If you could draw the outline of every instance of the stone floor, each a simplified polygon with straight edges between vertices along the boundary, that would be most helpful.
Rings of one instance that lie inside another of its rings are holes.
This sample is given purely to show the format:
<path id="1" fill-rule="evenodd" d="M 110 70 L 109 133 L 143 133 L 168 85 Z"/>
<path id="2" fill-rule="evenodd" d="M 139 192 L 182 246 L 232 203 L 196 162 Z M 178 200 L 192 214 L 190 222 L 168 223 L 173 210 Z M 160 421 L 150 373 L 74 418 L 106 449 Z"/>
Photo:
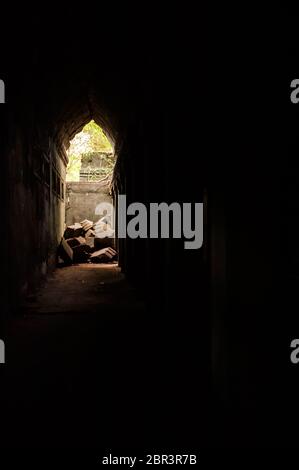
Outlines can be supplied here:
<path id="1" fill-rule="evenodd" d="M 152 380 L 147 376 L 153 357 L 150 353 L 149 337 L 146 331 L 146 315 L 144 307 L 115 264 L 90 265 L 86 264 L 57 269 L 38 293 L 28 299 L 21 312 L 10 324 L 6 336 L 6 361 L 3 381 L 1 423 L 3 433 L 2 445 L 23 447 L 97 447 L 122 445 L 143 446 L 146 432 L 144 424 L 151 413 L 151 404 L 148 400 L 154 400 L 154 394 L 150 393 Z"/>
<path id="2" fill-rule="evenodd" d="M 6 351 L 6 363 L 0 371 L 3 377 L 0 393 L 1 399 L 1 418 L 0 435 L 2 447 L 31 448 L 80 448 L 107 449 L 126 448 L 156 449 L 190 448 L 192 438 L 197 445 L 199 421 L 195 405 L 200 402 L 197 375 L 192 364 L 182 358 L 190 357 L 181 328 L 171 328 L 170 316 L 160 311 L 158 302 L 153 302 L 151 313 L 135 290 L 126 280 L 116 264 L 99 265 L 82 264 L 56 269 L 39 291 L 27 298 L 18 315 L 13 318 L 7 328 L 5 337 Z"/>

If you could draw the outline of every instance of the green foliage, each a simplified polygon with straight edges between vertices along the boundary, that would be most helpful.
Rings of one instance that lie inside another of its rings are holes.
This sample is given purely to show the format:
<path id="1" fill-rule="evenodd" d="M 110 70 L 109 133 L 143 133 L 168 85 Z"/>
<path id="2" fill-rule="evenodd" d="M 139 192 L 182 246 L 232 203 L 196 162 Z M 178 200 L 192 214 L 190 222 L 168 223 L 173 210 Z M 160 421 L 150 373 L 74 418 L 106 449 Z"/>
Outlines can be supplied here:
<path id="1" fill-rule="evenodd" d="M 81 159 L 81 165 L 85 164 L 84 165 L 84 172 L 88 174 L 88 181 L 98 181 L 112 174 L 114 168 L 115 162 L 115 158 L 114 154 L 102 153 L 100 155 L 100 159 L 101 163 L 96 168 L 93 162 L 92 165 L 93 160 L 99 156 L 99 152 L 90 152 L 82 154 Z"/>
<path id="2" fill-rule="evenodd" d="M 89 137 L 88 145 L 90 146 L 86 149 L 85 153 L 92 152 L 108 152 L 112 153 L 113 149 L 108 139 L 101 128 L 92 120 L 83 128 L 82 132 L 86 133 Z"/>
<path id="3" fill-rule="evenodd" d="M 102 157 L 107 160 L 100 170 L 100 178 L 106 176 L 113 171 L 114 163 L 113 149 L 103 130 L 92 120 L 83 128 L 81 132 L 77 134 L 71 142 L 67 154 L 68 152 L 69 164 L 68 162 L 66 181 L 79 181 L 80 177 L 80 171 L 82 163 L 82 158 L 86 158 L 91 155 L 97 153 L 104 153 L 109 154 Z"/>

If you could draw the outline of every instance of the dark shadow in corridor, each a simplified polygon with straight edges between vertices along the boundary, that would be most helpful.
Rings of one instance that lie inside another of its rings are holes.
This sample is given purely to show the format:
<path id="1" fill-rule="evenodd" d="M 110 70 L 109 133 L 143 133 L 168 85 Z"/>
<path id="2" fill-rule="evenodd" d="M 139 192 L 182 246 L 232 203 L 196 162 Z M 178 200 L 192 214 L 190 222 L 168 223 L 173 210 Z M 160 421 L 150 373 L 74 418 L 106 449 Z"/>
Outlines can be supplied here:
<path id="1" fill-rule="evenodd" d="M 56 270 L 36 296 L 29 298 L 20 315 L 10 322 L 7 333 L 7 360 L 10 366 L 5 372 L 4 390 L 5 416 L 0 417 L 6 431 L 4 444 L 13 442 L 20 447 L 102 447 L 112 445 L 144 446 L 146 438 L 144 423 L 149 423 L 150 415 L 156 415 L 151 404 L 159 405 L 153 387 L 159 383 L 159 371 L 155 370 L 155 380 L 150 379 L 151 364 L 157 364 L 153 357 L 158 356 L 159 346 L 156 333 L 155 349 L 150 348 L 150 331 L 143 302 L 138 299 L 135 292 L 124 279 L 117 264 L 105 265 L 78 265 Z"/>

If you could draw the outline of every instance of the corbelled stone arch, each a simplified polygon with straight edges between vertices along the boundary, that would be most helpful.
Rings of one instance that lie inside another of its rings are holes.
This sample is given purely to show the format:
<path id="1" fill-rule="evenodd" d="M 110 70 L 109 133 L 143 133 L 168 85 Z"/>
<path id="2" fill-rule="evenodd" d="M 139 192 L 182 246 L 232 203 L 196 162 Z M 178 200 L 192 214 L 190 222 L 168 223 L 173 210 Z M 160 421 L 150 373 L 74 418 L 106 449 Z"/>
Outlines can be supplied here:
<path id="1" fill-rule="evenodd" d="M 102 128 L 113 148 L 115 148 L 120 135 L 119 128 L 119 120 L 116 113 L 111 112 L 107 103 L 102 102 L 99 94 L 88 88 L 83 94 L 81 89 L 77 94 L 72 94 L 66 98 L 55 118 L 54 125 L 54 139 L 58 142 L 67 150 L 69 143 L 77 133 L 79 133 L 87 123 L 93 120 Z"/>

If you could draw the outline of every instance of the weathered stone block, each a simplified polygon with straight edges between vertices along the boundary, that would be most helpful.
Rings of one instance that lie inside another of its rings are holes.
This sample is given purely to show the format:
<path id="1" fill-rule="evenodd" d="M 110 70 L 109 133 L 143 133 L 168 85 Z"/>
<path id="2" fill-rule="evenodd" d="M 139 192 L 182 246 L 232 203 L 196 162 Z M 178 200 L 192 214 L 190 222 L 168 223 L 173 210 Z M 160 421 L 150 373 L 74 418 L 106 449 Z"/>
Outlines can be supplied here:
<path id="1" fill-rule="evenodd" d="M 66 240 L 66 241 L 71 248 L 82 245 L 86 245 L 86 240 L 85 238 L 80 236 L 80 237 L 71 238 Z"/>
<path id="2" fill-rule="evenodd" d="M 95 233 L 94 230 L 90 229 L 85 233 L 85 237 L 86 239 L 90 237 L 95 237 Z"/>
<path id="3" fill-rule="evenodd" d="M 117 253 L 113 248 L 109 247 L 108 247 L 101 250 L 95 252 L 91 255 L 90 260 L 93 263 L 102 263 L 109 262 L 117 258 Z"/>
<path id="4" fill-rule="evenodd" d="M 95 237 L 86 237 L 86 243 L 92 250 L 95 246 Z"/>
<path id="5" fill-rule="evenodd" d="M 95 237 L 94 240 L 94 246 L 96 250 L 99 250 L 111 246 L 114 250 L 115 246 L 115 242 L 113 238 L 107 237 L 103 238 Z"/>
<path id="6" fill-rule="evenodd" d="M 63 237 L 62 240 L 58 250 L 58 254 L 62 259 L 65 263 L 70 264 L 73 262 L 73 250 L 69 245 Z"/>
<path id="7" fill-rule="evenodd" d="M 68 239 L 81 236 L 83 233 L 83 229 L 80 223 L 74 223 L 76 224 L 67 227 L 64 233 L 64 238 L 67 239 Z"/>
<path id="8" fill-rule="evenodd" d="M 73 262 L 77 263 L 80 262 L 85 262 L 89 259 L 90 255 L 91 249 L 88 245 L 84 244 L 80 244 L 82 245 L 78 245 L 73 248 Z"/>
<path id="9" fill-rule="evenodd" d="M 93 226 L 93 222 L 89 220 L 86 219 L 80 222 L 80 223 L 84 231 L 86 232 L 92 228 Z"/>

